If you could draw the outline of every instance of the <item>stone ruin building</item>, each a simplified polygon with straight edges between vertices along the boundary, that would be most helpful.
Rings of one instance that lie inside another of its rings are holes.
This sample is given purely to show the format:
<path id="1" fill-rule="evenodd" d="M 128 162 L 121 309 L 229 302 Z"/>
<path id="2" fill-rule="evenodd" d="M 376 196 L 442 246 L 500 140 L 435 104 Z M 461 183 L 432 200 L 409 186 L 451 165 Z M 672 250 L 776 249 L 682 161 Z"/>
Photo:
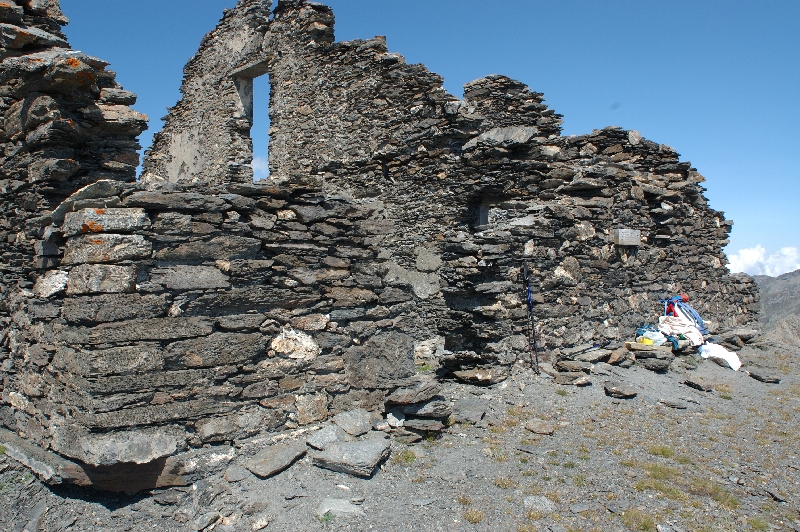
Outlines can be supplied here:
<path id="1" fill-rule="evenodd" d="M 757 320 L 758 293 L 749 277 L 729 274 L 723 250 L 733 223 L 707 205 L 701 175 L 671 148 L 615 126 L 579 136 L 561 136 L 561 117 L 543 103 L 543 95 L 508 77 L 494 75 L 466 84 L 462 100 L 443 90 L 441 77 L 387 49 L 384 37 L 335 43 L 333 12 L 325 5 L 297 0 L 241 0 L 205 38 L 184 71 L 181 101 L 172 109 L 145 158 L 143 176 L 136 180 L 138 137 L 148 119 L 131 108 L 137 97 L 121 88 L 104 61 L 70 49 L 61 27 L 67 22 L 56 0 L 0 0 L 1 217 L 0 222 L 0 425 L 7 447 L 46 481 L 118 489 L 186 484 L 209 450 L 247 437 L 305 427 L 357 406 L 381 414 L 392 404 L 419 403 L 436 394 L 436 378 L 491 385 L 507 377 L 515 363 L 528 364 L 527 314 L 520 276 L 524 261 L 531 269 L 543 358 L 566 359 L 584 344 L 624 341 L 659 312 L 658 299 L 683 291 L 719 332 Z M 270 79 L 270 179 L 253 183 L 251 130 L 254 78 L 263 75 Z M 406 429 L 433 427 L 422 417 Z"/>

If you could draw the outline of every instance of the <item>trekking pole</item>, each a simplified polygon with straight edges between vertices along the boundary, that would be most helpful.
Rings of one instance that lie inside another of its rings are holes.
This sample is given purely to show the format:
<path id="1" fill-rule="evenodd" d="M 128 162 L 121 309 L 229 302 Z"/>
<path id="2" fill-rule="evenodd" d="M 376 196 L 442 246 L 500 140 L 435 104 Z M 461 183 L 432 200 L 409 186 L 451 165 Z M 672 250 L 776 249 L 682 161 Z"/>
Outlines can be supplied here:
<path id="1" fill-rule="evenodd" d="M 538 351 L 538 340 L 536 331 L 534 310 L 531 290 L 530 285 L 530 273 L 527 262 L 523 262 L 523 282 L 526 295 L 528 313 L 529 331 L 529 353 L 532 366 L 536 374 L 540 374 Z"/>

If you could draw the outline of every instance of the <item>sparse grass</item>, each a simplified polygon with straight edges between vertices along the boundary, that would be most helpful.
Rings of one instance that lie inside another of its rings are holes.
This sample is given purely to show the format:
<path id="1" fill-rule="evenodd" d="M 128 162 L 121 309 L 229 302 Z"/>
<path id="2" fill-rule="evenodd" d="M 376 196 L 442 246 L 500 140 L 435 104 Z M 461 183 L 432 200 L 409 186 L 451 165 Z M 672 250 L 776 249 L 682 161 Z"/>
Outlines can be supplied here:
<path id="1" fill-rule="evenodd" d="M 649 454 L 656 456 L 661 456 L 665 458 L 672 458 L 675 454 L 674 450 L 670 447 L 665 445 L 655 445 L 648 448 Z"/>
<path id="2" fill-rule="evenodd" d="M 2 445 L 0 445 L 0 455 L 4 455 L 5 453 L 5 447 Z"/>
<path id="3" fill-rule="evenodd" d="M 433 367 L 429 364 L 426 363 L 416 368 L 417 373 L 423 373 L 427 372 L 432 371 Z"/>
<path id="4" fill-rule="evenodd" d="M 328 523 L 334 520 L 335 519 L 335 515 L 333 512 L 329 511 L 320 516 L 317 516 L 317 519 L 322 523 Z"/>
<path id="5" fill-rule="evenodd" d="M 493 482 L 494 485 L 501 489 L 510 489 L 516 487 L 516 483 L 512 480 L 508 478 L 502 477 L 497 477 Z"/>
<path id="6" fill-rule="evenodd" d="M 637 509 L 631 509 L 623 513 L 621 518 L 624 525 L 629 529 L 644 532 L 656 532 L 656 521 L 650 516 Z"/>
<path id="7" fill-rule="evenodd" d="M 412 483 L 423 483 L 425 482 L 425 478 L 421 476 L 420 476 L 411 480 Z"/>
<path id="8" fill-rule="evenodd" d="M 687 465 L 692 463 L 692 458 L 686 455 L 681 455 L 683 456 L 679 456 L 675 457 L 675 461 L 683 465 Z"/>
<path id="9" fill-rule="evenodd" d="M 484 512 L 477 510 L 470 510 L 464 513 L 464 519 L 472 524 L 476 524 L 480 522 L 484 519 Z"/>
<path id="10" fill-rule="evenodd" d="M 576 465 L 575 463 L 570 461 L 571 462 L 567 462 L 562 465 L 563 467 L 568 469 L 572 469 L 576 467 Z"/>
<path id="11" fill-rule="evenodd" d="M 489 428 L 489 431 L 494 434 L 501 434 L 506 433 L 508 429 L 504 426 L 500 425 L 501 426 L 493 426 Z"/>
<path id="12" fill-rule="evenodd" d="M 671 499 L 678 500 L 686 500 L 687 496 L 686 494 L 676 487 L 662 481 L 651 478 L 647 478 L 636 483 L 633 487 L 638 491 L 643 491 L 647 490 L 656 491 Z"/>
<path id="13" fill-rule="evenodd" d="M 527 470 L 522 473 L 523 478 L 524 477 L 532 477 L 537 475 L 537 472 L 533 470 Z"/>
<path id="14" fill-rule="evenodd" d="M 642 466 L 642 469 L 644 469 L 649 477 L 660 480 L 676 478 L 680 473 L 677 469 L 660 464 L 648 463 Z"/>
<path id="15" fill-rule="evenodd" d="M 536 526 L 528 524 L 522 524 L 517 527 L 517 532 L 538 532 L 538 528 Z"/>
<path id="16" fill-rule="evenodd" d="M 553 502 L 557 504 L 561 502 L 561 497 L 559 493 L 555 491 L 551 491 L 545 494 L 545 496 Z"/>
<path id="17" fill-rule="evenodd" d="M 568 396 L 569 394 L 569 393 L 566 389 L 562 388 L 560 388 L 556 390 L 556 393 L 561 396 Z"/>
<path id="18" fill-rule="evenodd" d="M 472 505 L 473 501 L 465 495 L 462 495 L 457 498 L 457 502 L 461 505 L 464 506 L 468 506 Z"/>
<path id="19" fill-rule="evenodd" d="M 748 524 L 752 529 L 760 532 L 769 530 L 769 523 L 765 520 L 758 517 L 749 517 L 748 520 Z"/>
<path id="20" fill-rule="evenodd" d="M 406 467 L 412 465 L 416 461 L 417 457 L 413 451 L 409 449 L 406 449 L 394 455 L 392 459 L 392 463 L 402 465 Z"/>
<path id="21" fill-rule="evenodd" d="M 538 485 L 534 484 L 531 484 L 522 491 L 527 495 L 537 495 L 541 493 L 542 492 L 542 488 Z"/>
<path id="22" fill-rule="evenodd" d="M 545 515 L 541 512 L 533 510 L 529 510 L 525 512 L 525 516 L 528 520 L 532 521 L 536 521 L 542 519 Z"/>
<path id="23" fill-rule="evenodd" d="M 586 484 L 586 479 L 585 475 L 579 474 L 580 475 L 575 475 L 573 478 L 573 485 L 574 485 L 578 487 L 584 487 Z"/>
<path id="24" fill-rule="evenodd" d="M 694 478 L 690 484 L 689 491 L 693 494 L 698 495 L 709 496 L 721 505 L 729 509 L 734 509 L 740 507 L 740 501 L 725 488 L 709 480 Z"/>

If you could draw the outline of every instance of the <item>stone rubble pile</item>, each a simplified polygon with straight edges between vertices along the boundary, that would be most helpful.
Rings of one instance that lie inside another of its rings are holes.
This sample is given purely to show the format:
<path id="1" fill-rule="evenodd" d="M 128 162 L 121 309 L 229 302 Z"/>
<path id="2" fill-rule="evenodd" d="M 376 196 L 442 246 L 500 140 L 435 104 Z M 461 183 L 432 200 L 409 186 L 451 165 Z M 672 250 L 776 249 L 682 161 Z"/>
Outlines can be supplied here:
<path id="1" fill-rule="evenodd" d="M 561 117 L 545 106 L 542 95 L 504 76 L 490 76 L 468 84 L 462 101 L 444 91 L 441 77 L 388 51 L 384 38 L 335 43 L 331 9 L 303 1 L 242 0 L 205 39 L 186 69 L 181 102 L 172 109 L 145 160 L 142 180 L 134 183 L 139 135 L 147 119 L 129 108 L 136 98 L 117 85 L 103 62 L 69 49 L 58 27 L 65 22 L 56 0 L 0 1 L 3 123 L 0 316 L 0 419 L 15 447 L 59 466 L 36 470 L 50 481 L 105 487 L 178 485 L 195 481 L 202 471 L 187 464 L 216 460 L 234 446 L 266 434 L 305 430 L 333 417 L 334 424 L 317 432 L 315 464 L 365 475 L 386 456 L 386 441 L 368 437 L 374 428 L 407 442 L 444 429 L 448 417 L 476 418 L 468 407 L 455 412 L 435 381 L 449 378 L 482 386 L 506 380 L 515 364 L 529 364 L 528 317 L 520 272 L 529 264 L 538 332 L 558 383 L 584 384 L 607 363 L 665 371 L 673 354 L 656 350 L 627 352 L 621 343 L 658 311 L 660 298 L 685 291 L 725 341 L 737 345 L 748 340 L 732 331 L 757 319 L 759 294 L 750 277 L 729 275 L 723 251 L 732 222 L 706 205 L 701 175 L 672 149 L 615 126 L 568 138 L 560 135 Z M 270 75 L 270 180 L 252 183 L 252 79 Z M 277 456 L 263 455 L 252 468 L 266 475 L 307 451 L 289 446 Z M 340 415 L 360 409 L 371 413 L 367 434 L 352 435 Z M 365 461 L 344 460 L 365 441 L 371 449 Z"/>

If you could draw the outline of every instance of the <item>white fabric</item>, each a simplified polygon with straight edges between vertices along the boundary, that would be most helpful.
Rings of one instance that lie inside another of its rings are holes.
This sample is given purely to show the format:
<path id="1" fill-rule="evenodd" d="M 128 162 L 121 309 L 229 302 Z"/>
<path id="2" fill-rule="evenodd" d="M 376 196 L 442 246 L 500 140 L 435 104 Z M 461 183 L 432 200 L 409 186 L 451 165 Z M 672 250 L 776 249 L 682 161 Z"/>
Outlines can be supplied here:
<path id="1" fill-rule="evenodd" d="M 700 349 L 701 356 L 704 358 L 720 359 L 725 361 L 729 367 L 735 371 L 738 371 L 741 367 L 741 362 L 737 354 L 718 344 L 705 344 Z"/>
<path id="2" fill-rule="evenodd" d="M 646 338 L 652 341 L 653 345 L 657 346 L 661 346 L 665 344 L 667 340 L 663 333 L 656 331 L 647 331 L 639 338 Z M 639 339 L 637 337 L 637 342 Z"/>
<path id="3" fill-rule="evenodd" d="M 691 341 L 693 346 L 698 346 L 702 345 L 704 341 L 703 336 L 691 320 L 682 315 L 678 316 L 663 316 L 659 318 L 659 329 L 664 335 L 676 337 L 681 334 Z"/>

